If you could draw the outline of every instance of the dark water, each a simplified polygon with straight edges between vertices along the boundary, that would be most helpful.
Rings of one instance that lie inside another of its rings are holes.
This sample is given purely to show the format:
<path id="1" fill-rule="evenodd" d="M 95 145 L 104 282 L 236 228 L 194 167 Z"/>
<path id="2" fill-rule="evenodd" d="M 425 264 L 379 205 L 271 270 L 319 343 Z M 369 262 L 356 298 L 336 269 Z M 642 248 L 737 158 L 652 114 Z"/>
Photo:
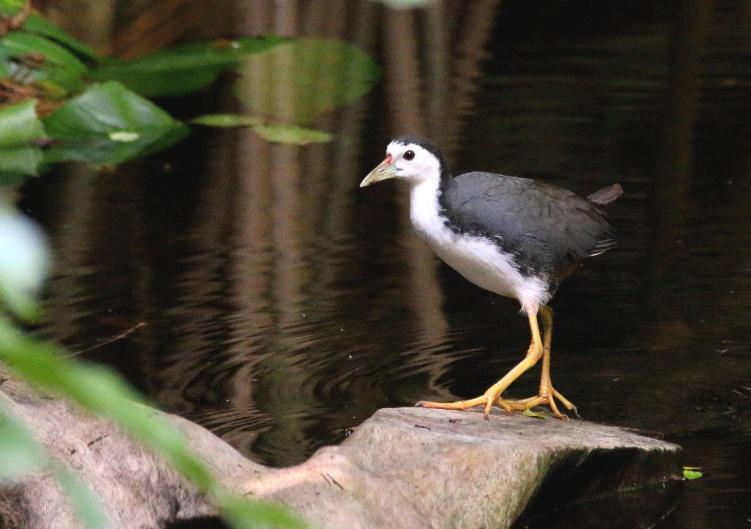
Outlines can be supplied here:
<path id="1" fill-rule="evenodd" d="M 113 365 L 160 406 L 200 422 L 260 463 L 283 466 L 300 462 L 322 445 L 335 442 L 380 407 L 479 394 L 517 361 L 528 344 L 528 330 L 515 302 L 478 289 L 440 263 L 411 235 L 400 190 L 392 182 L 359 191 L 359 179 L 380 160 L 389 137 L 408 131 L 428 134 L 445 148 L 454 170 L 484 169 L 543 178 L 585 194 L 617 180 L 627 191 L 611 210 L 622 243 L 566 281 L 555 298 L 554 381 L 587 419 L 645 430 L 685 446 L 688 464 L 704 467 L 705 477 L 689 484 L 676 510 L 660 528 L 751 528 L 751 46 L 751 5 L 747 2 L 547 2 L 547 8 L 510 2 L 476 2 L 464 10 L 449 2 L 433 15 L 386 14 L 369 2 L 350 7 L 353 24 L 374 24 L 368 38 L 340 31 L 372 54 L 384 68 L 383 81 L 362 101 L 321 118 L 314 125 L 337 134 L 331 144 L 305 147 L 269 146 L 247 131 L 199 132 L 170 153 L 99 176 L 83 168 L 65 168 L 27 186 L 22 204 L 48 228 L 58 260 L 46 303 L 49 321 L 39 329 L 89 359 Z M 226 85 L 196 97 L 176 112 L 233 105 Z M 520 398 L 536 391 L 534 375 L 511 387 Z"/>

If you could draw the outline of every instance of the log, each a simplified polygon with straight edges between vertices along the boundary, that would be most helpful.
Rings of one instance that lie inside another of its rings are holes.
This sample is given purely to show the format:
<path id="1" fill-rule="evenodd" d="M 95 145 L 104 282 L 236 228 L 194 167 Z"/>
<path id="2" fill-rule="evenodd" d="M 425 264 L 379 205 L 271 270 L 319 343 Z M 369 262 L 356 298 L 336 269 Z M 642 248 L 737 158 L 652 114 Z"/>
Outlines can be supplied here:
<path id="1" fill-rule="evenodd" d="M 671 509 L 680 484 L 680 447 L 619 428 L 578 420 L 562 421 L 496 413 L 486 422 L 480 413 L 407 408 L 380 409 L 340 445 L 322 448 L 301 465 L 277 470 L 253 463 L 209 431 L 186 419 L 149 408 L 182 430 L 195 452 L 207 463 L 218 478 L 231 489 L 254 498 L 282 502 L 300 514 L 313 527 L 330 529 L 507 528 L 522 517 L 526 524 L 556 512 L 555 526 L 566 527 L 565 513 L 569 513 L 572 527 L 582 527 L 582 508 L 593 521 L 598 519 L 586 506 L 597 505 L 606 522 L 596 526 L 615 527 L 616 509 L 627 509 L 621 518 L 633 523 L 633 505 L 656 521 Z M 116 528 L 166 528 L 217 515 L 207 499 L 162 461 L 108 422 L 88 415 L 66 401 L 37 394 L 15 379 L 6 377 L 0 385 L 0 405 L 4 411 L 21 419 L 48 451 L 80 476 L 99 497 Z M 48 474 L 27 476 L 21 483 L 0 485 L 0 527 L 32 529 L 78 529 L 79 525 L 58 485 Z"/>

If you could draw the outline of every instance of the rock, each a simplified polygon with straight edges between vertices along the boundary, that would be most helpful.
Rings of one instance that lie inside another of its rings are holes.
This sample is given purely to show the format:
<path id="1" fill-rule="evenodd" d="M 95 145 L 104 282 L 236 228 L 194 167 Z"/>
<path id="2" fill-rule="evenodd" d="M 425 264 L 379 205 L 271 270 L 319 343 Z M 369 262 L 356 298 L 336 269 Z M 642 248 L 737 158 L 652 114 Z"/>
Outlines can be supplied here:
<path id="1" fill-rule="evenodd" d="M 546 508 L 556 508 L 558 513 L 589 498 L 606 499 L 606 521 L 622 498 L 635 495 L 654 507 L 655 520 L 671 507 L 662 494 L 655 507 L 655 488 L 664 491 L 678 483 L 680 447 L 614 427 L 579 420 L 559 421 L 496 413 L 486 422 L 480 413 L 407 408 L 379 410 L 338 447 L 325 447 L 300 466 L 274 470 L 251 462 L 204 428 L 179 417 L 153 410 L 181 428 L 193 447 L 227 486 L 243 495 L 286 503 L 316 527 L 331 529 L 510 528 L 537 494 L 526 520 L 545 520 Z M 166 465 L 108 423 L 82 413 L 66 402 L 33 394 L 24 385 L 11 379 L 0 385 L 0 407 L 22 419 L 46 448 L 81 476 L 105 503 L 106 509 L 117 527 L 166 527 L 175 522 L 215 514 L 202 495 Z M 78 528 L 63 495 L 50 477 L 38 474 L 17 485 L 0 487 L 0 527 L 38 529 L 54 526 L 63 529 Z"/>
<path id="2" fill-rule="evenodd" d="M 588 497 L 619 496 L 619 492 L 660 486 L 676 482 L 680 450 L 677 446 L 620 429 L 579 420 L 559 421 L 496 413 L 486 422 L 480 412 L 455 412 L 417 408 L 381 409 L 358 428 L 341 446 L 324 448 L 302 465 L 277 471 L 265 477 L 261 488 L 251 479 L 241 488 L 293 506 L 310 520 L 330 528 L 501 528 L 510 527 L 539 489 L 553 476 L 563 488 L 559 492 L 561 501 L 579 502 Z M 333 506 L 333 513 L 319 509 L 321 503 Z M 567 494 L 574 484 L 580 494 Z M 547 489 L 556 488 L 555 483 L 548 482 Z M 550 503 L 560 508 L 563 503 Z"/>

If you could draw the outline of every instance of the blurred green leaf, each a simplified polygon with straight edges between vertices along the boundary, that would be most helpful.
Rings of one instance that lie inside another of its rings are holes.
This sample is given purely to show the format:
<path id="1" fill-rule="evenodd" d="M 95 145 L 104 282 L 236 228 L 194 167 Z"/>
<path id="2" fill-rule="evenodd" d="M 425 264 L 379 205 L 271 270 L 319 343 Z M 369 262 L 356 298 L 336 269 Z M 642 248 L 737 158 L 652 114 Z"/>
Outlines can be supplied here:
<path id="1" fill-rule="evenodd" d="M 543 414 L 539 412 L 536 412 L 530 409 L 527 409 L 523 410 L 522 415 L 529 417 L 534 418 L 545 420 L 548 418 Z"/>
<path id="2" fill-rule="evenodd" d="M 91 61 L 96 61 L 98 58 L 94 51 L 82 42 L 74 38 L 57 26 L 53 24 L 41 15 L 35 14 L 31 14 L 22 28 L 24 31 L 37 34 L 48 38 L 60 44 L 79 55 Z"/>
<path id="3" fill-rule="evenodd" d="M 46 137 L 42 123 L 37 116 L 35 108 L 36 101 L 30 99 L 13 105 L 0 108 L 0 146 L 15 145 L 21 145 L 33 140 L 41 139 Z"/>
<path id="4" fill-rule="evenodd" d="M 44 165 L 44 158 L 41 149 L 34 146 L 31 145 L 23 147 L 0 147 L 0 186 L 13 185 L 17 185 L 23 182 L 27 176 L 34 176 L 39 174 Z"/>
<path id="5" fill-rule="evenodd" d="M 4 69 L 12 75 L 16 75 L 25 82 L 34 81 L 54 95 L 61 93 L 69 93 L 80 89 L 83 84 L 82 77 L 87 71 L 87 67 L 72 53 L 66 48 L 43 36 L 23 31 L 13 31 L 0 38 L 0 62 L 4 64 Z"/>
<path id="6" fill-rule="evenodd" d="M 61 44 L 85 58 L 91 60 L 96 60 L 97 57 L 93 50 L 83 43 L 71 36 L 59 27 L 53 24 L 41 15 L 32 12 L 22 27 L 24 31 L 40 35 L 45 36 Z M 0 15 L 11 16 L 17 13 L 22 7 L 24 3 L 23 0 L 0 0 Z"/>
<path id="7" fill-rule="evenodd" d="M 687 480 L 694 480 L 703 477 L 703 473 L 697 470 L 691 468 L 685 467 L 683 469 L 683 477 Z"/>
<path id="8" fill-rule="evenodd" d="M 331 140 L 331 135 L 326 132 L 291 125 L 275 123 L 265 124 L 260 118 L 239 114 L 207 114 L 191 120 L 192 124 L 222 128 L 247 127 L 252 127 L 258 134 L 271 143 L 278 143 L 298 145 L 327 142 Z"/>
<path id="9" fill-rule="evenodd" d="M 193 124 L 212 127 L 224 128 L 247 127 L 254 127 L 263 123 L 261 118 L 254 117 L 241 114 L 230 114 L 225 113 L 221 114 L 208 114 L 196 117 L 189 122 Z"/>
<path id="10" fill-rule="evenodd" d="M 168 49 L 134 60 L 123 60 L 111 59 L 102 63 L 100 67 L 91 72 L 91 76 L 96 80 L 117 80 L 142 95 L 148 97 L 185 94 L 212 84 L 220 73 L 237 65 L 241 59 L 247 55 L 263 52 L 281 44 L 288 43 L 288 39 L 275 36 L 246 38 L 189 43 Z"/>
<path id="11" fill-rule="evenodd" d="M 76 476 L 59 465 L 54 465 L 53 473 L 63 489 L 66 493 L 79 519 L 87 529 L 107 529 L 114 526 L 105 514 L 98 498 L 94 495 L 90 489 L 78 480 Z"/>
<path id="12" fill-rule="evenodd" d="M 254 129 L 261 137 L 272 143 L 278 143 L 298 145 L 327 142 L 331 140 L 331 135 L 326 132 L 290 125 L 279 124 L 263 125 L 255 126 Z"/>
<path id="13" fill-rule="evenodd" d="M 376 64 L 369 56 L 354 46 L 338 40 L 315 38 L 302 38 L 284 46 L 280 46 L 244 59 L 240 70 L 241 76 L 235 88 L 235 94 L 253 114 L 272 116 L 274 120 L 304 124 L 310 123 L 317 115 L 354 101 L 370 90 L 381 74 Z"/>
<path id="14" fill-rule="evenodd" d="M 249 502 L 239 497 L 221 492 L 217 495 L 217 502 L 234 529 L 260 529 L 264 527 L 299 529 L 303 529 L 307 526 L 282 506 L 264 502 Z"/>
<path id="15" fill-rule="evenodd" d="M 162 109 L 116 82 L 91 85 L 83 94 L 67 102 L 43 120 L 49 136 L 56 141 L 45 153 L 47 161 L 77 160 L 97 165 L 109 165 L 116 164 L 166 148 L 183 138 L 189 129 L 182 123 L 174 119 Z"/>
<path id="16" fill-rule="evenodd" d="M 0 11 L 3 15 L 7 15 L 14 14 L 22 8 L 24 4 L 24 0 L 0 0 Z"/>
<path id="17" fill-rule="evenodd" d="M 104 514 L 97 499 L 88 488 L 79 481 L 59 463 L 51 462 L 43 449 L 21 422 L 8 416 L 0 411 L 0 483 L 7 480 L 14 482 L 33 472 L 38 472 L 44 469 L 52 472 L 69 498 L 80 519 L 88 529 L 107 529 L 112 525 Z"/>
<path id="18" fill-rule="evenodd" d="M 36 296 L 40 291 L 49 268 L 49 255 L 44 235 L 34 222 L 7 205 L 0 203 L 0 307 L 4 304 L 17 315 L 29 319 L 36 315 Z"/>
<path id="19" fill-rule="evenodd" d="M 30 99 L 20 103 L 0 108 L 0 186 L 19 183 L 27 176 L 39 175 L 43 165 L 43 157 L 42 150 L 33 142 L 45 139 L 46 135 L 42 123 L 37 116 L 35 108 L 36 101 Z"/>
<path id="20" fill-rule="evenodd" d="M 296 528 L 305 527 L 298 519 L 280 508 L 239 498 L 224 490 L 201 460 L 191 453 L 183 436 L 177 428 L 162 419 L 149 408 L 140 404 L 140 396 L 111 370 L 100 366 L 89 366 L 63 356 L 56 346 L 30 338 L 11 326 L 8 321 L 0 316 L 0 359 L 25 380 L 40 388 L 70 399 L 87 410 L 114 421 L 151 449 L 165 457 L 177 471 L 188 478 L 202 490 L 213 495 L 220 507 L 224 509 L 229 519 L 242 524 L 237 527 L 257 527 L 262 526 Z"/>
<path id="21" fill-rule="evenodd" d="M 45 459 L 43 452 L 22 424 L 0 411 L 0 481 L 9 480 L 16 480 L 24 475 L 38 470 L 43 466 Z"/>

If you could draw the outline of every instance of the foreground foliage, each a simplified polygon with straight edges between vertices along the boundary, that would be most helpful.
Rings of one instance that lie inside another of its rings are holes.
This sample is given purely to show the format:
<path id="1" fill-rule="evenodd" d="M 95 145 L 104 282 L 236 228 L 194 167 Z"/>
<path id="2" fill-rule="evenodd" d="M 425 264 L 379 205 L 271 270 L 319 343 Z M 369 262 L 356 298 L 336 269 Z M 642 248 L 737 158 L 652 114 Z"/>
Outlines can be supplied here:
<path id="1" fill-rule="evenodd" d="M 328 141 L 331 134 L 305 127 L 319 114 L 356 100 L 371 88 L 379 74 L 370 57 L 346 43 L 323 39 L 292 40 L 273 36 L 197 42 L 182 45 L 130 61 L 102 57 L 30 9 L 22 0 L 0 0 L 0 186 L 16 185 L 47 170 L 54 163 L 76 161 L 99 167 L 111 166 L 167 148 L 190 133 L 191 126 L 250 127 L 268 141 L 299 144 Z M 45 237 L 31 220 L 17 212 L 0 188 L 0 360 L 37 388 L 71 400 L 86 410 L 113 421 L 165 459 L 212 498 L 233 527 L 303 527 L 302 523 L 283 508 L 238 498 L 220 486 L 203 463 L 191 453 L 179 431 L 147 411 L 140 396 L 111 370 L 79 363 L 54 344 L 40 341 L 19 329 L 19 323 L 39 317 L 36 299 L 51 265 Z M 0 411 L 0 482 L 14 482 L 33 472 L 51 472 L 66 491 L 85 528 L 111 527 L 95 495 L 60 462 L 47 455 L 19 420 Z M 183 123 L 148 98 L 180 96 L 205 88 L 230 69 L 239 73 L 235 94 L 243 112 L 236 114 L 207 114 Z M 275 116 L 274 103 L 280 78 L 288 89 L 284 92 L 295 102 L 293 115 Z M 251 77 L 266 80 L 253 84 Z"/>
<path id="2" fill-rule="evenodd" d="M 217 482 L 204 463 L 191 453 L 181 433 L 174 427 L 150 412 L 143 404 L 143 399 L 114 372 L 103 367 L 86 365 L 71 358 L 60 347 L 33 338 L 20 331 L 14 323 L 15 318 L 33 318 L 37 313 L 35 297 L 39 291 L 48 268 L 49 258 L 43 234 L 31 221 L 0 200 L 0 360 L 22 378 L 36 387 L 73 401 L 84 409 L 113 421 L 153 451 L 163 456 L 178 471 L 211 497 L 224 515 L 236 528 L 267 527 L 300 528 L 305 525 L 281 507 L 247 500 L 233 495 Z M 61 463 L 49 457 L 20 422 L 0 408 L 0 483 L 14 482 L 33 472 L 45 472 L 53 474 L 67 493 L 84 526 L 93 529 L 111 527 L 95 495 Z"/>

